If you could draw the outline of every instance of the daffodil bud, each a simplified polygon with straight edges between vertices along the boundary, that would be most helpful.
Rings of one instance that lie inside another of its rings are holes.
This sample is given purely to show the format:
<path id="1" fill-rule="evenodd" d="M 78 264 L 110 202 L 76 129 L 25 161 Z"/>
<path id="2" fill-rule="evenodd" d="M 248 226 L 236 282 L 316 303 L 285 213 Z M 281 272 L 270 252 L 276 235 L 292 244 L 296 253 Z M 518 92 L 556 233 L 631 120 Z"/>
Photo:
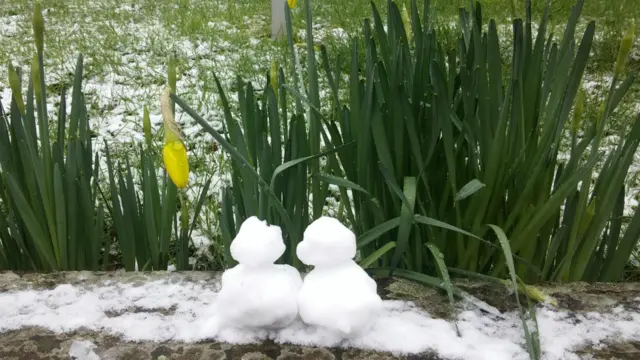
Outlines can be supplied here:
<path id="1" fill-rule="evenodd" d="M 25 113 L 25 107 L 23 99 L 21 90 L 20 81 L 17 72 L 10 62 L 8 66 L 9 84 L 11 89 L 15 100 L 19 110 L 22 115 L 26 114 Z"/>
<path id="2" fill-rule="evenodd" d="M 615 76 L 621 75 L 624 71 L 626 61 L 634 41 L 635 26 L 635 22 L 636 21 L 632 20 L 632 24 L 627 30 L 621 41 L 619 51 L 617 57 L 615 68 Z"/>
<path id="3" fill-rule="evenodd" d="M 149 111 L 148 106 L 145 105 L 143 115 L 143 128 L 145 139 L 146 142 L 148 147 L 151 147 L 152 142 L 151 125 Z"/>
<path id="4" fill-rule="evenodd" d="M 572 134 L 576 135 L 580 128 L 582 115 L 583 114 L 584 106 L 585 92 L 582 88 L 578 93 L 574 110 L 572 121 Z"/>
<path id="5" fill-rule="evenodd" d="M 170 87 L 166 87 L 161 96 L 161 109 L 163 116 L 163 124 L 165 135 L 163 151 L 162 152 L 164 165 L 169 176 L 175 185 L 179 188 L 183 188 L 187 186 L 189 175 L 189 167 L 186 149 L 182 140 L 180 130 L 175 120 L 170 95 L 172 91 Z"/>
<path id="6" fill-rule="evenodd" d="M 287 0 L 288 5 L 290 9 L 293 9 L 294 8 L 296 4 L 296 0 Z"/>
<path id="7" fill-rule="evenodd" d="M 270 83 L 274 91 L 276 98 L 278 97 L 278 68 L 275 59 L 273 59 L 271 63 L 270 74 Z"/>
<path id="8" fill-rule="evenodd" d="M 163 150 L 163 162 L 170 178 L 177 188 L 184 188 L 188 184 L 189 172 L 189 167 L 186 149 L 182 141 L 174 141 L 165 144 Z"/>
<path id="9" fill-rule="evenodd" d="M 403 3 L 402 14 L 402 20 L 404 25 L 405 31 L 407 38 L 408 43 L 411 44 L 413 36 L 411 25 L 411 19 L 407 10 L 406 6 Z"/>
<path id="10" fill-rule="evenodd" d="M 38 54 L 43 54 L 44 32 L 44 19 L 42 15 L 40 2 L 36 2 L 34 5 L 34 11 L 32 19 L 32 24 L 34 33 L 34 37 Z"/>
<path id="11" fill-rule="evenodd" d="M 38 56 L 36 55 L 35 54 L 32 60 L 31 73 L 34 89 L 34 93 L 36 98 L 36 102 L 38 103 L 40 102 L 41 92 L 41 88 L 40 90 L 41 85 L 40 78 L 39 65 Z"/>

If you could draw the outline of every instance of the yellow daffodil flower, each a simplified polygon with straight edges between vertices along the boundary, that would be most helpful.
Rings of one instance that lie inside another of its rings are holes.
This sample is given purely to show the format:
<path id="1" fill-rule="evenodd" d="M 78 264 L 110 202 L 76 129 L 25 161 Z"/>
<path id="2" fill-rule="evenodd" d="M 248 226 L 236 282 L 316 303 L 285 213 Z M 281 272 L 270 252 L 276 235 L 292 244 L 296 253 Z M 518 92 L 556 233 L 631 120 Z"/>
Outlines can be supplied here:
<path id="1" fill-rule="evenodd" d="M 287 0 L 288 5 L 290 9 L 293 9 L 294 8 L 296 4 L 296 0 Z"/>
<path id="2" fill-rule="evenodd" d="M 163 156 L 163 161 L 167 171 L 171 179 L 178 188 L 183 188 L 187 186 L 189 175 L 189 167 L 187 153 L 184 144 L 180 141 L 176 141 L 165 144 L 162 152 Z"/>
<path id="3" fill-rule="evenodd" d="M 169 176 L 175 185 L 179 188 L 187 187 L 189 175 L 189 166 L 186 148 L 181 138 L 180 129 L 175 121 L 172 109 L 170 96 L 171 92 L 171 87 L 167 86 L 163 92 L 161 98 L 161 108 L 163 116 L 163 124 L 165 131 L 165 144 L 162 152 L 164 165 Z"/>

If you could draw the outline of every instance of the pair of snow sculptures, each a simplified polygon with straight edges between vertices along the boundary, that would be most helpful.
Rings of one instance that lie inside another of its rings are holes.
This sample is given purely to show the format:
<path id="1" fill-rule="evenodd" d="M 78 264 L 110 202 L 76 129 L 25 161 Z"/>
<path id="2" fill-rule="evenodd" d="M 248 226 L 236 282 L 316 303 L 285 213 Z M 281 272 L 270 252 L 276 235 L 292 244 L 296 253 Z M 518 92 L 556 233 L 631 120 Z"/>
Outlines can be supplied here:
<path id="1" fill-rule="evenodd" d="M 218 319 L 223 327 L 242 328 L 259 328 L 273 330 L 287 327 L 299 317 L 306 324 L 331 330 L 344 337 L 355 336 L 369 329 L 382 309 L 382 299 L 377 295 L 376 283 L 354 260 L 356 253 L 355 235 L 335 218 L 321 217 L 309 225 L 305 230 L 302 241 L 297 245 L 296 252 L 301 262 L 315 267 L 303 278 L 293 266 L 273 264 L 286 251 L 280 227 L 268 224 L 255 217 L 249 217 L 241 226 L 230 247 L 231 255 L 239 264 L 223 273 L 219 292 L 216 301 Z"/>

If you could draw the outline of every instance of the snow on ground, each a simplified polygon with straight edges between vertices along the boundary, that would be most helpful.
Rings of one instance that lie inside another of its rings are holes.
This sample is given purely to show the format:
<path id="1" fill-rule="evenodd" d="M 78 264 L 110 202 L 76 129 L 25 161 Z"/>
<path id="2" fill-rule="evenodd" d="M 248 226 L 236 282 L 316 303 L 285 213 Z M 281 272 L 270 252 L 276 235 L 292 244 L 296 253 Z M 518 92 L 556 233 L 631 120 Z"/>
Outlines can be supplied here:
<path id="1" fill-rule="evenodd" d="M 159 96 L 166 83 L 168 57 L 174 54 L 177 60 L 177 93 L 216 130 L 223 130 L 224 117 L 219 95 L 213 81 L 213 71 L 220 78 L 233 111 L 237 116 L 238 102 L 234 87 L 237 74 L 259 91 L 266 85 L 264 74 L 274 58 L 283 67 L 288 67 L 289 52 L 272 41 L 264 29 L 268 29 L 270 18 L 264 14 L 250 13 L 240 17 L 243 6 L 218 2 L 191 4 L 211 13 L 197 18 L 203 20 L 197 31 L 185 32 L 186 26 L 180 24 L 181 15 L 190 21 L 195 20 L 176 4 L 158 4 L 162 10 L 151 10 L 140 5 L 122 5 L 116 0 L 99 0 L 89 5 L 71 0 L 66 6 L 43 6 L 46 31 L 45 48 L 45 71 L 47 84 L 70 84 L 78 55 L 83 53 L 85 81 L 83 85 L 91 127 L 97 137 L 93 140 L 94 150 L 101 152 L 100 179 L 105 185 L 108 181 L 103 140 L 107 141 L 111 154 L 119 161 L 127 154 L 132 163 L 136 164 L 136 154 L 130 144 L 143 142 L 142 118 L 144 106 L 148 106 L 155 144 L 161 144 L 162 118 L 159 105 Z M 228 156 L 221 150 L 211 150 L 214 139 L 177 106 L 176 120 L 181 125 L 189 151 L 191 171 L 187 198 L 195 202 L 206 179 L 213 174 L 213 180 L 208 194 L 217 201 L 222 187 L 230 181 L 227 169 Z M 31 28 L 31 9 L 12 7 L 2 4 L 0 8 L 0 47 L 6 48 L 0 59 L 28 72 L 34 50 Z M 334 40 L 347 41 L 344 29 L 315 25 L 315 39 L 320 43 Z M 8 86 L 6 67 L 0 67 L 0 105 L 6 110 L 10 109 L 11 92 Z M 51 120 L 57 119 L 59 95 L 48 90 L 48 111 Z M 207 240 L 193 238 L 200 257 L 210 257 Z M 169 19 L 157 11 L 176 11 L 176 18 Z M 329 92 L 322 90 L 323 103 L 328 104 Z M 71 108 L 71 94 L 67 93 L 67 114 Z M 304 47 L 299 47 L 299 58 L 303 59 Z M 162 177 L 162 167 L 158 163 L 158 174 Z M 306 35 L 302 29 L 301 40 Z M 323 79 L 322 89 L 327 89 Z"/>
<path id="2" fill-rule="evenodd" d="M 456 319 L 462 337 L 457 337 L 453 322 L 432 317 L 409 302 L 399 301 L 384 301 L 384 310 L 379 319 L 367 333 L 345 342 L 332 333 L 314 328 L 297 321 L 285 329 L 276 332 L 223 329 L 216 332 L 206 325 L 213 316 L 210 309 L 219 288 L 203 281 L 171 283 L 156 281 L 143 284 L 125 284 L 106 281 L 97 285 L 81 287 L 63 284 L 49 290 L 24 290 L 0 294 L 0 333 L 32 326 L 39 326 L 57 332 L 71 332 L 81 327 L 120 336 L 129 341 L 172 341 L 193 342 L 206 339 L 236 343 L 248 343 L 270 338 L 277 342 L 307 345 L 354 347 L 401 353 L 417 353 L 430 350 L 447 359 L 481 360 L 528 359 L 523 343 L 520 321 L 516 313 L 507 313 L 500 317 L 487 316 L 474 309 L 463 309 Z M 537 313 L 544 360 L 565 360 L 580 359 L 572 351 L 582 346 L 596 346 L 606 340 L 623 341 L 640 341 L 640 308 L 617 308 L 610 313 L 567 313 L 540 306 Z M 77 343 L 73 349 L 79 353 L 92 354 L 91 344 Z"/>
<path id="3" fill-rule="evenodd" d="M 128 144 L 143 141 L 142 122 L 143 106 L 149 105 L 153 133 L 158 133 L 162 123 L 158 97 L 166 81 L 167 58 L 174 53 L 178 60 L 178 94 L 217 130 L 222 129 L 223 115 L 219 94 L 213 85 L 212 71 L 218 75 L 226 89 L 233 110 L 237 110 L 237 98 L 232 87 L 237 71 L 259 89 L 265 85 L 264 74 L 275 57 L 283 66 L 290 67 L 288 48 L 279 48 L 263 30 L 269 28 L 269 16 L 250 12 L 242 16 L 242 5 L 220 2 L 194 2 L 198 9 L 207 9 L 206 17 L 184 16 L 189 13 L 173 3 L 159 5 L 158 10 L 151 10 L 141 5 L 122 5 L 116 0 L 101 0 L 90 3 L 69 1 L 67 5 L 44 7 L 44 15 L 47 34 L 45 42 L 46 76 L 48 84 L 70 83 L 78 54 L 84 54 L 86 80 L 84 85 L 91 126 L 98 136 L 94 141 L 96 150 L 103 151 L 103 140 L 107 140 L 114 156 L 119 159 L 124 153 L 135 157 Z M 229 180 L 224 166 L 228 158 L 221 150 L 211 152 L 212 137 L 178 108 L 176 117 L 186 136 L 192 170 L 187 197 L 193 201 L 197 197 L 206 177 L 214 173 L 214 179 L 208 194 L 214 199 L 219 199 L 220 189 Z M 6 15 L 0 15 L 0 46 L 8 50 L 0 54 L 3 63 L 9 61 L 27 71 L 34 51 L 31 35 L 31 16 L 29 7 L 11 9 L 0 6 Z M 317 43 L 348 43 L 348 33 L 317 16 L 314 20 L 314 38 Z M 9 108 L 10 98 L 5 67 L 0 67 L 0 103 L 5 109 Z M 640 183 L 637 179 L 632 182 L 633 189 L 627 195 L 625 215 L 629 216 L 637 206 Z M 611 78 L 587 75 L 584 86 L 590 93 L 607 86 Z M 52 119 L 56 119 L 58 95 L 49 90 L 48 109 Z M 506 47 L 510 42 L 512 25 L 500 24 L 498 29 Z M 325 77 L 320 76 L 322 104 L 330 104 Z M 339 203 L 330 197 L 324 211 L 334 217 Z M 632 178 L 640 172 L 640 155 L 637 155 L 631 170 Z M 200 20 L 196 31 L 184 31 L 190 27 L 180 22 Z M 306 35 L 303 27 L 295 27 L 294 32 L 303 43 Z M 101 180 L 106 181 L 106 165 L 101 157 Z M 300 61 L 304 64 L 304 46 L 298 48 Z M 175 12 L 175 18 L 168 18 L 161 12 Z M 604 144 L 616 144 L 615 139 L 605 139 Z M 293 17 L 301 17 L 302 13 L 296 10 Z M 72 103 L 68 97 L 67 102 L 69 112 Z"/>

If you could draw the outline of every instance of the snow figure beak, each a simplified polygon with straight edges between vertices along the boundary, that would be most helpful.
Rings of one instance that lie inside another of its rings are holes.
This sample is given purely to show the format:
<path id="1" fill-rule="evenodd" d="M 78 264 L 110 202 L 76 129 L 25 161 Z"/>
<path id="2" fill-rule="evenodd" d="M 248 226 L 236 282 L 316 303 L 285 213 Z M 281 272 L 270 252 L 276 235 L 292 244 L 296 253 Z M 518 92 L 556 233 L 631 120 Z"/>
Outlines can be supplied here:
<path id="1" fill-rule="evenodd" d="M 189 167 L 186 149 L 182 141 L 180 131 L 174 117 L 171 105 L 171 101 L 170 97 L 171 91 L 171 87 L 166 87 L 161 96 L 161 108 L 163 116 L 163 125 L 165 132 L 165 143 L 162 154 L 165 167 L 172 181 L 179 188 L 183 188 L 187 186 L 189 175 Z"/>
<path id="2" fill-rule="evenodd" d="M 300 242 L 299 242 L 296 248 L 296 254 L 299 260 L 306 264 L 310 263 L 309 262 L 309 241 L 305 242 L 306 241 L 302 241 Z"/>

